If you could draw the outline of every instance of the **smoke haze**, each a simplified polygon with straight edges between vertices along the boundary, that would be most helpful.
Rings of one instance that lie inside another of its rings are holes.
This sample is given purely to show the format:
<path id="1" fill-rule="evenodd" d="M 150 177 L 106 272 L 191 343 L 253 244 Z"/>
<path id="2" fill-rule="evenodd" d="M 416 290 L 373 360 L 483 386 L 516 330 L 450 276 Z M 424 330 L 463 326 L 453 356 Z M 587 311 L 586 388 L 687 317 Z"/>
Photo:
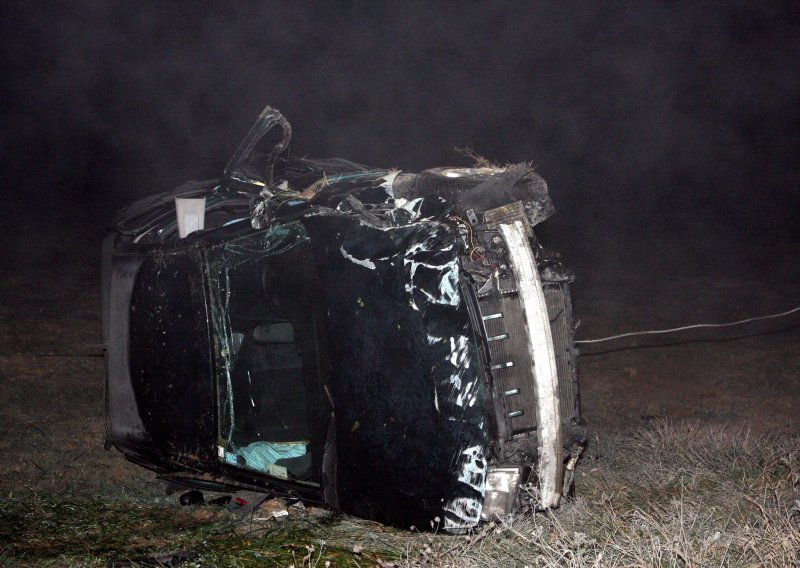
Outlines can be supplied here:
<path id="1" fill-rule="evenodd" d="M 541 228 L 548 241 L 576 259 L 579 270 L 627 265 L 731 272 L 796 269 L 800 234 L 800 72 L 800 10 L 795 3 L 743 2 L 540 3 L 518 2 L 447 3 L 297 2 L 126 3 L 79 0 L 71 2 L 9 2 L 2 9 L 2 150 L 5 209 L 3 239 L 17 241 L 37 223 L 100 238 L 117 208 L 132 200 L 195 179 L 217 177 L 263 105 L 278 107 L 294 126 L 292 152 L 413 170 L 467 162 L 452 150 L 470 145 L 483 156 L 502 162 L 532 161 L 549 184 L 558 213 Z"/>

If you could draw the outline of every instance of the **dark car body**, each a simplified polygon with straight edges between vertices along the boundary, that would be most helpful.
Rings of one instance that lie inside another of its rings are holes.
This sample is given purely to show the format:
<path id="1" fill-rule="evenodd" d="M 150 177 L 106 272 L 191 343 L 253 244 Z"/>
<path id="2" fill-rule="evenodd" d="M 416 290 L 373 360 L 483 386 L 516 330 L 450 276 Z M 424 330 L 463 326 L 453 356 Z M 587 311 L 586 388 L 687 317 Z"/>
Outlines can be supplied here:
<path id="1" fill-rule="evenodd" d="M 291 129 L 280 113 L 267 107 L 232 159 L 220 180 L 187 183 L 175 190 L 134 203 L 119 214 L 103 250 L 103 317 L 107 375 L 106 414 L 108 440 L 132 461 L 182 485 L 211 489 L 252 488 L 293 495 L 362 517 L 400 526 L 426 527 L 436 518 L 444 530 L 459 531 L 520 506 L 557 507 L 582 444 L 568 271 L 537 242 L 531 228 L 554 211 L 544 182 L 527 164 L 470 169 L 443 168 L 415 174 L 362 166 L 345 161 L 296 158 L 286 153 Z M 202 199 L 201 223 L 192 216 L 194 232 L 180 238 L 174 199 Z M 261 152 L 267 133 L 280 138 Z"/>

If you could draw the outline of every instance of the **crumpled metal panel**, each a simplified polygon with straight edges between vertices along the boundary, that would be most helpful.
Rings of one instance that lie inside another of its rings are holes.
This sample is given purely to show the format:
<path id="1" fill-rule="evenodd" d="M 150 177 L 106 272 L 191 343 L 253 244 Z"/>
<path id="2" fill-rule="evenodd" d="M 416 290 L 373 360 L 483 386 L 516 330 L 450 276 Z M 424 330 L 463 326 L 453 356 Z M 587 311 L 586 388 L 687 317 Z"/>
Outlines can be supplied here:
<path id="1" fill-rule="evenodd" d="M 425 526 L 437 516 L 446 528 L 472 527 L 479 520 L 485 484 L 487 441 L 485 397 L 481 365 L 472 333 L 466 301 L 458 281 L 459 236 L 453 228 L 437 223 L 418 223 L 384 229 L 368 226 L 352 216 L 313 217 L 304 221 L 312 238 L 324 290 L 332 357 L 331 389 L 336 411 L 339 497 L 342 508 L 355 514 L 403 526 Z"/>
<path id="2" fill-rule="evenodd" d="M 195 248 L 190 250 L 163 251 L 144 260 L 138 270 L 130 298 L 129 315 L 129 363 L 130 383 L 134 394 L 139 416 L 147 435 L 163 457 L 194 467 L 201 467 L 214 457 L 213 440 L 207 436 L 214 426 L 214 405 L 211 362 L 204 301 L 204 284 L 200 266 L 200 254 Z"/>
<path id="3" fill-rule="evenodd" d="M 296 308 L 285 314 L 259 314 L 260 296 L 288 297 L 279 291 L 280 286 L 309 287 L 308 293 L 320 295 L 307 301 L 319 305 L 323 329 L 326 372 L 322 382 L 332 398 L 336 426 L 338 499 L 343 511 L 401 526 L 426 526 L 438 516 L 445 528 L 467 528 L 477 523 L 481 512 L 487 462 L 487 438 L 483 373 L 459 279 L 460 237 L 454 228 L 433 221 L 378 228 L 349 213 L 330 212 L 255 232 L 210 247 L 205 254 L 210 321 L 217 359 L 219 439 L 230 442 L 236 430 L 237 396 L 245 397 L 234 376 L 238 347 L 234 336 L 246 330 L 231 321 L 247 312 L 255 319 L 297 314 Z M 313 277 L 296 275 L 289 266 L 313 265 Z M 320 429 L 311 438 L 324 436 L 324 421 L 318 416 L 312 421 Z M 320 397 L 319 407 L 331 406 Z"/>

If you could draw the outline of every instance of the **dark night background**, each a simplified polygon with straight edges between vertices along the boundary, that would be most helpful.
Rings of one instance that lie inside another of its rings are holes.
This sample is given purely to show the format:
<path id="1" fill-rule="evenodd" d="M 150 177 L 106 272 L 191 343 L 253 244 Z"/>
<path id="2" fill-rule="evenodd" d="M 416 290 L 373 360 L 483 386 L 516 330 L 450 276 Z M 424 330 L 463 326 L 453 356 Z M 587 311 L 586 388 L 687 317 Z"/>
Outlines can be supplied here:
<path id="1" fill-rule="evenodd" d="M 468 146 L 499 162 L 532 161 L 548 183 L 558 212 L 540 231 L 548 243 L 564 251 L 579 274 L 608 273 L 645 274 L 755 275 L 768 282 L 777 275 L 797 277 L 800 236 L 800 71 L 800 4 L 748 1 L 697 4 L 693 2 L 568 3 L 556 2 L 407 3 L 403 2 L 131 3 L 82 0 L 71 2 L 5 2 L 2 9 L 2 235 L 8 267 L 49 261 L 55 253 L 98 262 L 100 241 L 115 210 L 135 198 L 169 189 L 186 180 L 216 177 L 264 104 L 278 107 L 294 125 L 293 153 L 324 157 L 343 157 L 362 163 L 408 169 L 468 164 L 453 148 Z"/>
<path id="2" fill-rule="evenodd" d="M 595 487 L 585 514 L 603 524 L 612 511 L 608 540 L 586 527 L 575 533 L 553 518 L 559 539 L 534 548 L 589 563 L 589 552 L 645 550 L 636 543 L 652 516 L 668 519 L 651 530 L 654 555 L 689 565 L 682 553 L 715 549 L 732 563 L 736 546 L 763 559 L 794 542 L 784 535 L 796 496 L 788 482 L 796 452 L 800 395 L 800 310 L 780 319 L 592 342 L 615 334 L 735 320 L 789 311 L 800 301 L 800 3 L 752 0 L 595 2 L 209 1 L 8 0 L 0 3 L 0 484 L 0 557 L 31 562 L 41 558 L 70 563 L 63 551 L 91 545 L 101 555 L 123 553 L 105 537 L 115 522 L 86 516 L 72 505 L 78 497 L 120 506 L 131 522 L 140 523 L 140 505 L 160 502 L 163 488 L 151 473 L 104 449 L 104 348 L 101 330 L 100 248 L 116 210 L 136 199 L 166 191 L 188 180 L 216 179 L 264 106 L 278 107 L 293 125 L 292 153 L 410 170 L 471 164 L 457 149 L 467 147 L 498 163 L 531 162 L 548 183 L 557 213 L 534 230 L 543 243 L 560 251 L 578 276 L 572 289 L 577 330 L 581 410 L 589 435 L 585 480 Z M 175 544 L 160 522 L 146 523 L 154 541 L 120 531 L 119 543 L 159 548 Z M 162 411 L 188 417 L 203 410 L 177 391 Z M 750 430 L 777 436 L 754 454 Z M 65 517 L 53 517 L 40 505 L 52 497 L 69 501 L 53 503 Z M 737 491 L 718 501 L 735 478 L 757 499 Z M 746 498 L 754 515 L 732 523 L 728 511 L 743 512 Z M 39 519 L 30 532 L 18 533 L 23 519 Z M 661 464 L 686 439 L 685 452 Z M 306 553 L 295 540 L 281 550 Z M 706 468 L 726 468 L 716 482 Z"/>

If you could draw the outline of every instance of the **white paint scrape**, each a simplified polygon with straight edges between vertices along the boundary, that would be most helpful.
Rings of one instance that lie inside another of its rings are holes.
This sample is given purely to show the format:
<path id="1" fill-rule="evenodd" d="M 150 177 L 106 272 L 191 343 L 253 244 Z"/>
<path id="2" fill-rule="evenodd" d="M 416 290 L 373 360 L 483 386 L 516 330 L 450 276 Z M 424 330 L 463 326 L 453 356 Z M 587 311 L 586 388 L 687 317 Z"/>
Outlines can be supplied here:
<path id="1" fill-rule="evenodd" d="M 340 247 L 340 251 L 345 258 L 350 261 L 354 263 L 369 269 L 373 270 L 377 267 L 371 260 L 367 259 L 358 259 L 349 254 L 343 247 Z"/>
<path id="2" fill-rule="evenodd" d="M 417 255 L 427 253 L 433 250 L 441 252 L 451 250 L 453 245 L 440 249 L 436 240 L 429 237 L 421 242 L 415 243 L 407 249 L 403 258 L 405 278 L 405 289 L 411 297 L 410 304 L 415 310 L 419 309 L 414 300 L 414 293 L 421 294 L 425 299 L 435 304 L 457 306 L 461 300 L 458 278 L 459 274 L 458 258 L 454 258 L 443 264 L 434 264 L 417 260 Z M 430 284 L 430 279 L 427 274 L 422 287 L 416 282 L 417 271 L 421 267 L 437 272 L 436 278 L 437 284 L 436 291 Z"/>
<path id="3" fill-rule="evenodd" d="M 481 498 L 475 498 L 462 496 L 450 499 L 442 508 L 450 514 L 445 516 L 444 530 L 459 530 L 474 527 L 479 521 L 482 510 L 485 491 L 487 468 L 486 458 L 480 445 L 474 445 L 464 449 L 459 457 L 460 468 L 457 472 L 459 482 L 469 486 L 479 494 Z"/>

